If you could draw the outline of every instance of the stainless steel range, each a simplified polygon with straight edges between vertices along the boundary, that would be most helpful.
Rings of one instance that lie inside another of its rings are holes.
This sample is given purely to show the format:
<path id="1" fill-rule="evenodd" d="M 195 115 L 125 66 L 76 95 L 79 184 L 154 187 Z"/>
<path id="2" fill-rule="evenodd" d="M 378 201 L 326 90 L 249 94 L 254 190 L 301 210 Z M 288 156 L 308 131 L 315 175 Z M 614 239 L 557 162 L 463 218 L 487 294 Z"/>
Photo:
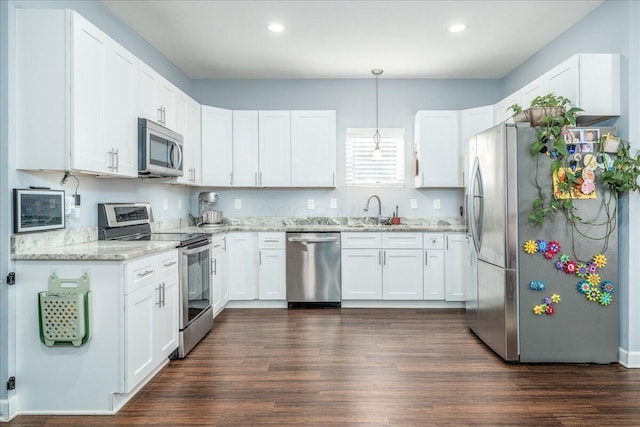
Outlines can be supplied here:
<path id="1" fill-rule="evenodd" d="M 150 225 L 152 218 L 151 206 L 147 203 L 103 203 L 98 205 L 98 226 L 99 240 L 146 241 L 175 241 L 180 243 L 178 247 L 180 252 L 180 304 L 179 347 L 177 353 L 177 358 L 182 358 L 213 328 L 213 316 L 211 282 L 211 265 L 212 261 L 211 246 L 211 236 L 207 233 L 152 233 Z"/>

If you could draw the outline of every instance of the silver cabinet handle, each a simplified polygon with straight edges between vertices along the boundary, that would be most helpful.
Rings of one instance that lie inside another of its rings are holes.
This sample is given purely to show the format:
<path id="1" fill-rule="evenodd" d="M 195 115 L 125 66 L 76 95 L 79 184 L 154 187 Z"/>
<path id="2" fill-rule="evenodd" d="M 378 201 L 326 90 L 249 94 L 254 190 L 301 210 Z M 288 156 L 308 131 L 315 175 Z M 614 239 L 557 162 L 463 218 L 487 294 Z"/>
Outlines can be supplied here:
<path id="1" fill-rule="evenodd" d="M 289 242 L 304 243 L 319 243 L 334 242 L 338 241 L 338 237 L 329 237 L 321 238 L 323 237 L 315 238 L 305 238 L 289 237 L 288 240 Z"/>
<path id="2" fill-rule="evenodd" d="M 261 266 L 262 251 L 260 249 L 259 254 L 259 265 Z"/>
<path id="3" fill-rule="evenodd" d="M 386 251 L 383 251 L 383 265 L 386 265 Z"/>
<path id="4" fill-rule="evenodd" d="M 153 269 L 149 270 L 147 270 L 141 273 L 137 273 L 137 277 L 141 278 L 153 273 Z"/>
<path id="5" fill-rule="evenodd" d="M 335 188 L 336 183 L 335 185 L 335 172 L 333 172 L 332 175 L 332 184 Z"/>
<path id="6" fill-rule="evenodd" d="M 156 289 L 158 292 L 157 300 L 156 305 L 159 307 L 163 306 L 162 305 L 162 296 L 161 285 L 160 283 Z"/>
<path id="7" fill-rule="evenodd" d="M 172 261 L 168 263 L 164 263 L 163 266 L 165 267 L 169 267 L 176 264 L 178 262 L 174 261 Z"/>
<path id="8" fill-rule="evenodd" d="M 445 236 L 446 244 L 446 250 L 448 250 L 448 236 Z"/>
<path id="9" fill-rule="evenodd" d="M 279 241 L 279 239 L 264 239 L 263 242 L 268 243 L 278 243 Z"/>
<path id="10" fill-rule="evenodd" d="M 111 151 L 106 152 L 109 156 L 109 163 L 110 163 L 107 167 L 107 169 L 109 169 L 113 171 L 115 169 L 115 165 L 114 152 L 112 147 Z"/>
<path id="11" fill-rule="evenodd" d="M 223 237 L 222 242 L 223 240 L 223 250 L 225 251 L 227 250 L 226 237 L 227 236 Z"/>
<path id="12" fill-rule="evenodd" d="M 382 251 L 379 250 L 379 265 L 382 265 Z"/>
<path id="13" fill-rule="evenodd" d="M 119 149 L 115 148 L 114 150 L 114 154 L 113 154 L 115 161 L 115 171 L 118 172 L 119 172 Z"/>
<path id="14" fill-rule="evenodd" d="M 258 174 L 256 171 L 254 174 L 254 185 L 257 186 L 258 184 Z"/>
<path id="15" fill-rule="evenodd" d="M 161 125 L 162 123 L 162 111 L 163 109 L 161 105 L 157 110 L 158 112 L 158 121 Z"/>
<path id="16" fill-rule="evenodd" d="M 215 257 L 212 261 L 213 267 L 213 274 L 217 276 L 217 260 Z"/>
<path id="17" fill-rule="evenodd" d="M 425 256 L 425 266 L 429 265 L 428 264 L 428 253 L 426 250 L 424 254 Z"/>
<path id="18" fill-rule="evenodd" d="M 229 177 L 229 185 L 232 185 L 233 179 L 233 172 L 230 172 Z"/>
<path id="19" fill-rule="evenodd" d="M 262 183 L 262 172 L 260 172 L 259 175 L 259 186 L 260 186 L 264 185 Z"/>

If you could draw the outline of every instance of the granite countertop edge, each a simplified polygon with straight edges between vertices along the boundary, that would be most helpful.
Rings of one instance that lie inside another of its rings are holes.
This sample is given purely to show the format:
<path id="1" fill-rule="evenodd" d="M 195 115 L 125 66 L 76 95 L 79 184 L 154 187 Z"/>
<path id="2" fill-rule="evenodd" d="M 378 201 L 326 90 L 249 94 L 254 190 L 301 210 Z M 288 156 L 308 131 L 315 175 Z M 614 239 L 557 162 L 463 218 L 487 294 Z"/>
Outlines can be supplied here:
<path id="1" fill-rule="evenodd" d="M 132 242 L 95 240 L 88 242 L 27 250 L 11 254 L 11 260 L 31 260 L 48 261 L 52 260 L 71 261 L 125 261 L 170 250 L 178 246 L 178 241 L 162 242 Z M 356 225 L 338 224 L 226 224 L 218 227 L 203 227 L 191 226 L 162 230 L 166 232 L 195 232 L 208 233 L 213 236 L 230 232 L 242 231 L 247 232 L 388 232 L 392 231 L 411 232 L 466 232 L 463 224 L 411 224 L 389 225 L 361 224 Z"/>

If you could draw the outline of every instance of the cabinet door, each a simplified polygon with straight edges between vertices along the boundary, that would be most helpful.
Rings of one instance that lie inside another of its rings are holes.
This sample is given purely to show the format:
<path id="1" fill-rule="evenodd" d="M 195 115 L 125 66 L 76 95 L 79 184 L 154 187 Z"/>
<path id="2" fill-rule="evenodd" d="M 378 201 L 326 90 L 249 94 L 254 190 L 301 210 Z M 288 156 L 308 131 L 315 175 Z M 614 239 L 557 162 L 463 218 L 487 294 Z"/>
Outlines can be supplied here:
<path id="1" fill-rule="evenodd" d="M 138 177 L 138 110 L 137 106 L 138 82 L 138 61 L 136 57 L 125 49 L 113 42 L 109 46 L 106 77 L 107 81 L 106 134 L 106 147 L 108 158 L 107 169 L 110 173 L 121 176 Z"/>
<path id="2" fill-rule="evenodd" d="M 579 66 L 580 96 L 576 103 L 585 111 L 579 115 L 594 116 L 618 116 L 621 114 L 620 91 L 620 54 L 600 54 L 590 53 L 590 54 L 579 54 Z"/>
<path id="3" fill-rule="evenodd" d="M 422 250 L 418 249 L 385 249 L 383 252 L 383 299 L 388 300 L 423 300 L 423 281 Z"/>
<path id="4" fill-rule="evenodd" d="M 537 97 L 545 95 L 547 93 L 545 89 L 545 80 L 543 77 L 539 77 L 539 78 L 528 84 L 520 90 L 520 106 L 524 109 L 529 108 L 532 100 Z"/>
<path id="5" fill-rule="evenodd" d="M 342 300 L 378 300 L 382 299 L 382 251 L 378 249 L 343 249 L 341 252 L 342 286 Z"/>
<path id="6" fill-rule="evenodd" d="M 107 155 L 106 144 L 106 86 L 107 81 L 106 70 L 108 51 L 108 37 L 84 19 L 77 14 L 73 14 L 72 69 L 72 122 L 73 135 L 71 145 L 71 164 L 73 169 L 90 172 L 105 173 L 111 171 L 106 167 L 111 164 L 111 157 Z"/>
<path id="7" fill-rule="evenodd" d="M 258 134 L 258 111 L 233 111 L 233 187 L 256 187 L 258 183 L 259 153 Z"/>
<path id="8" fill-rule="evenodd" d="M 259 250 L 259 263 L 258 274 L 259 300 L 286 300 L 286 255 L 284 249 Z"/>
<path id="9" fill-rule="evenodd" d="M 198 186 L 201 182 L 202 169 L 201 160 L 201 148 L 202 144 L 201 129 L 201 106 L 196 101 L 190 100 L 187 107 L 188 118 L 188 135 L 189 139 L 188 144 L 188 150 L 186 156 L 191 173 L 190 184 Z"/>
<path id="10" fill-rule="evenodd" d="M 232 111 L 203 105 L 201 108 L 202 112 L 202 185 L 209 186 L 231 186 L 232 180 Z"/>
<path id="11" fill-rule="evenodd" d="M 579 80 L 579 56 L 575 55 L 557 66 L 553 68 L 544 75 L 546 93 L 551 93 L 562 96 L 571 100 L 573 106 L 580 105 L 579 92 L 580 83 Z M 527 109 L 528 105 L 522 107 Z"/>
<path id="12" fill-rule="evenodd" d="M 460 165 L 462 161 L 460 156 L 458 122 L 458 111 L 419 111 L 415 118 L 414 139 L 418 160 L 418 174 L 416 178 L 416 187 L 461 187 L 461 174 Z"/>
<path id="13" fill-rule="evenodd" d="M 445 297 L 446 301 L 465 301 L 465 289 L 466 285 L 464 282 L 468 269 L 466 253 L 466 247 L 467 243 L 464 234 L 449 234 L 445 236 Z"/>
<path id="14" fill-rule="evenodd" d="M 229 286 L 229 300 L 254 300 L 257 296 L 257 261 L 256 238 L 254 233 L 229 233 L 227 237 L 228 250 L 227 255 L 228 259 L 227 282 Z"/>
<path id="15" fill-rule="evenodd" d="M 424 300 L 444 300 L 445 296 L 445 277 L 444 254 L 444 250 L 428 250 L 424 252 L 425 259 L 424 272 Z"/>
<path id="16" fill-rule="evenodd" d="M 153 69 L 141 61 L 139 61 L 138 66 L 138 116 L 159 123 L 162 121 L 159 101 L 158 96 L 158 89 L 160 77 Z"/>
<path id="17" fill-rule="evenodd" d="M 161 111 L 161 124 L 170 129 L 176 129 L 177 116 L 176 105 L 177 89 L 167 80 L 161 77 L 159 80 L 159 86 L 157 87 L 158 93 L 158 100 Z"/>
<path id="18" fill-rule="evenodd" d="M 156 298 L 161 298 L 156 301 L 156 338 L 157 359 L 158 363 L 163 359 L 167 358 L 178 346 L 179 314 L 179 297 L 178 272 L 177 267 L 162 275 Z"/>
<path id="19" fill-rule="evenodd" d="M 513 94 L 512 94 L 495 104 L 494 114 L 495 124 L 501 123 L 509 119 L 513 116 L 513 111 L 508 108 L 513 104 L 517 104 L 522 106 L 520 98 L 520 93 L 518 92 Z"/>
<path id="20" fill-rule="evenodd" d="M 259 168 L 258 185 L 264 187 L 287 187 L 291 185 L 291 146 L 290 111 L 259 111 Z"/>
<path id="21" fill-rule="evenodd" d="M 155 353 L 154 336 L 154 316 L 158 290 L 157 286 L 150 285 L 125 296 L 125 307 L 126 327 L 125 331 L 126 349 L 126 377 L 125 392 L 129 392 L 155 368 L 154 357 Z"/>
<path id="22" fill-rule="evenodd" d="M 461 137 L 461 146 L 463 162 L 462 180 L 462 184 L 466 185 L 472 166 L 472 159 L 469 153 L 471 147 L 470 138 L 481 132 L 494 126 L 494 106 L 490 105 L 461 111 L 460 119 Z M 475 139 L 472 144 L 475 145 Z"/>
<path id="23" fill-rule="evenodd" d="M 174 179 L 179 183 L 189 185 L 193 185 L 193 169 L 192 160 L 193 156 L 192 151 L 195 141 L 192 141 L 190 121 L 190 105 L 191 100 L 187 95 L 180 92 L 175 98 L 175 127 L 173 130 L 182 135 L 183 139 L 182 155 L 183 171 L 183 175 Z"/>
<path id="24" fill-rule="evenodd" d="M 336 116 L 335 111 L 291 111 L 291 185 L 297 187 L 335 187 L 336 139 Z"/>
<path id="25" fill-rule="evenodd" d="M 224 246 L 224 237 L 213 238 L 212 247 L 212 269 L 211 267 L 212 277 L 211 283 L 212 289 L 212 301 L 214 317 L 222 311 L 227 301 L 224 300 L 226 288 L 224 281 L 225 267 L 226 260 Z"/>

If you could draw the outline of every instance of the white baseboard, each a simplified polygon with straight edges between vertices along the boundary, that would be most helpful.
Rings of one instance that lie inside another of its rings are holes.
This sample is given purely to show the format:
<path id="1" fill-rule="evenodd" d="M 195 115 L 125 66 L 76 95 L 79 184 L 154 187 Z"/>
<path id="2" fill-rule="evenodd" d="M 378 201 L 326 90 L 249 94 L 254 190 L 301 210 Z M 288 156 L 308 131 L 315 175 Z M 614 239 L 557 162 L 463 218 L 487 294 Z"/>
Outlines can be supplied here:
<path id="1" fill-rule="evenodd" d="M 627 368 L 640 368 L 640 352 L 630 352 L 622 348 L 619 348 L 619 363 L 623 366 Z"/>

